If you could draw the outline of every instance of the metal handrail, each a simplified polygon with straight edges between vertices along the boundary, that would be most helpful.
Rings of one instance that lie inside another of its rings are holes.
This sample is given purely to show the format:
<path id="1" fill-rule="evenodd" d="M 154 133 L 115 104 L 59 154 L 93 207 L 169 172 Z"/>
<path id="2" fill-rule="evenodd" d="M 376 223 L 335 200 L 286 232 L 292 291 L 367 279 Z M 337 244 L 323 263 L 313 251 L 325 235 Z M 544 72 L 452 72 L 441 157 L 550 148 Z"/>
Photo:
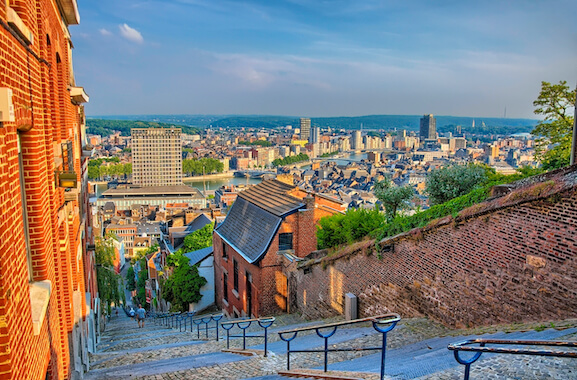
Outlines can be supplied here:
<path id="1" fill-rule="evenodd" d="M 186 333 L 187 324 L 187 320 L 196 314 L 195 313 L 194 311 L 192 312 L 184 312 L 179 314 L 175 316 L 175 321 L 178 326 L 179 332 L 182 332 L 182 323 L 184 320 L 184 330 Z"/>
<path id="2" fill-rule="evenodd" d="M 247 349 L 246 348 L 246 338 L 264 338 L 264 357 L 267 357 L 268 351 L 268 328 L 274 323 L 275 319 L 274 317 L 263 317 L 265 318 L 242 319 L 223 322 L 221 323 L 221 327 L 227 331 L 227 349 L 231 348 L 229 347 L 230 338 L 243 338 L 243 350 Z M 254 322 L 258 322 L 258 324 L 264 331 L 264 335 L 246 335 L 246 329 Z M 230 335 L 230 330 L 235 326 L 242 329 L 242 335 Z"/>
<path id="3" fill-rule="evenodd" d="M 219 322 L 223 317 L 223 313 L 219 314 L 213 314 L 193 319 L 191 317 L 191 327 L 190 331 L 193 332 L 193 324 L 197 326 L 197 339 L 200 339 L 200 325 L 203 324 L 205 325 L 205 329 L 206 339 L 208 339 L 208 335 L 209 329 L 213 329 L 213 327 L 209 327 L 209 323 L 213 321 L 215 322 L 216 340 L 217 342 L 219 339 Z"/>
<path id="4" fill-rule="evenodd" d="M 358 351 L 381 350 L 381 367 L 380 380 L 384 379 L 386 349 L 386 334 L 394 328 L 401 318 L 398 314 L 394 313 L 388 314 L 347 321 L 331 323 L 327 324 L 282 331 L 278 332 L 281 340 L 287 342 L 287 370 L 290 370 L 290 353 L 324 353 L 324 372 L 327 372 L 328 362 L 328 352 Z M 374 329 L 382 334 L 382 347 L 345 348 L 337 349 L 329 349 L 328 339 L 336 333 L 338 327 L 360 323 L 371 322 Z M 321 350 L 310 349 L 312 350 L 290 350 L 290 342 L 296 338 L 298 333 L 314 330 L 319 337 L 324 339 L 324 348 Z"/>
<path id="5" fill-rule="evenodd" d="M 493 353 L 523 355 L 545 356 L 560 357 L 565 357 L 577 359 L 577 351 L 535 350 L 537 349 L 521 349 L 497 347 L 486 347 L 487 344 L 510 345 L 537 346 L 543 346 L 566 347 L 577 348 L 577 342 L 563 341 L 524 340 L 478 339 L 468 340 L 448 345 L 448 349 L 454 351 L 454 356 L 457 362 L 465 366 L 464 380 L 469 380 L 471 364 L 478 360 L 483 353 Z M 476 352 L 470 359 L 460 358 L 460 351 Z M 479 346 L 469 346 L 473 344 L 479 344 Z"/>

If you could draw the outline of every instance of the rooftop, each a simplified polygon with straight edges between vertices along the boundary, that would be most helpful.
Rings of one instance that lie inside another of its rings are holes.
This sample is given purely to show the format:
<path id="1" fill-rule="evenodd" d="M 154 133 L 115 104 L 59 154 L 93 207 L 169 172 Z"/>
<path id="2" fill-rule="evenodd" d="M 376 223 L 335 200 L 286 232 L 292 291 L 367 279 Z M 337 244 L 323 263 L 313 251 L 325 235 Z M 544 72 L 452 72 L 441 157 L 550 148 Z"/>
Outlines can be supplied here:
<path id="1" fill-rule="evenodd" d="M 154 196 L 177 195 L 192 196 L 196 198 L 205 198 L 198 189 L 185 185 L 172 185 L 170 186 L 156 186 L 138 187 L 118 189 L 109 189 L 102 193 L 102 197 L 109 198 L 132 196 Z"/>
<path id="2" fill-rule="evenodd" d="M 305 205 L 302 200 L 289 194 L 290 191 L 295 189 L 296 187 L 274 179 L 263 181 L 261 184 L 254 186 L 240 193 L 237 197 L 242 198 L 255 205 L 277 216 L 282 217 L 304 206 Z"/>

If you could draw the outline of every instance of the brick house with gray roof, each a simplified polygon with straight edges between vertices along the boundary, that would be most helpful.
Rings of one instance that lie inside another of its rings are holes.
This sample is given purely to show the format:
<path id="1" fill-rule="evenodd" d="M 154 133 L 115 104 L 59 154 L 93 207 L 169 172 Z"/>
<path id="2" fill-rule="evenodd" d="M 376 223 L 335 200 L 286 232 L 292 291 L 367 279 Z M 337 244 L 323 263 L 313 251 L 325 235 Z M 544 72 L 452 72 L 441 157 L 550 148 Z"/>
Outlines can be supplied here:
<path id="1" fill-rule="evenodd" d="M 283 263 L 298 260 L 316 249 L 316 223 L 323 216 L 345 211 L 347 206 L 338 200 L 315 194 L 310 194 L 296 187 L 277 180 L 267 180 L 240 193 L 223 223 L 216 227 L 213 236 L 216 300 L 217 305 L 229 315 L 234 317 L 271 315 L 288 311 L 289 292 Z"/>

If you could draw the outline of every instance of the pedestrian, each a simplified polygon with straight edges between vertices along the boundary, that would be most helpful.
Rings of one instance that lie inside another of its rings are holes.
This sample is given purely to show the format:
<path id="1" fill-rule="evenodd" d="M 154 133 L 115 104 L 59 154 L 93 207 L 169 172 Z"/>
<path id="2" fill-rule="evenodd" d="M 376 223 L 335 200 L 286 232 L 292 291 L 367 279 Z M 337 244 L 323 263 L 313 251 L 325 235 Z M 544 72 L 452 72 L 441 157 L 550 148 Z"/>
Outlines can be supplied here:
<path id="1" fill-rule="evenodd" d="M 146 310 L 143 308 L 141 304 L 139 304 L 139 309 L 137 309 L 136 314 L 137 319 L 139 327 L 139 328 L 143 328 L 145 323 Z"/>

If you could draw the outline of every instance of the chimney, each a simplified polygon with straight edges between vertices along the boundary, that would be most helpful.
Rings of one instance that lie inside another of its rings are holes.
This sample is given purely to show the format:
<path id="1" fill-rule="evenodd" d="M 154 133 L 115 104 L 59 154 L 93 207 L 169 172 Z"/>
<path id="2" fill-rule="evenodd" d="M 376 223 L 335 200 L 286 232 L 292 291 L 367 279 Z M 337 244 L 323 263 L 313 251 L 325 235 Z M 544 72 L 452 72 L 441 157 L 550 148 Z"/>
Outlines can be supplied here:
<path id="1" fill-rule="evenodd" d="M 306 207 L 309 210 L 314 210 L 315 206 L 315 198 L 311 194 L 307 194 L 307 195 L 303 200 L 305 201 Z"/>

